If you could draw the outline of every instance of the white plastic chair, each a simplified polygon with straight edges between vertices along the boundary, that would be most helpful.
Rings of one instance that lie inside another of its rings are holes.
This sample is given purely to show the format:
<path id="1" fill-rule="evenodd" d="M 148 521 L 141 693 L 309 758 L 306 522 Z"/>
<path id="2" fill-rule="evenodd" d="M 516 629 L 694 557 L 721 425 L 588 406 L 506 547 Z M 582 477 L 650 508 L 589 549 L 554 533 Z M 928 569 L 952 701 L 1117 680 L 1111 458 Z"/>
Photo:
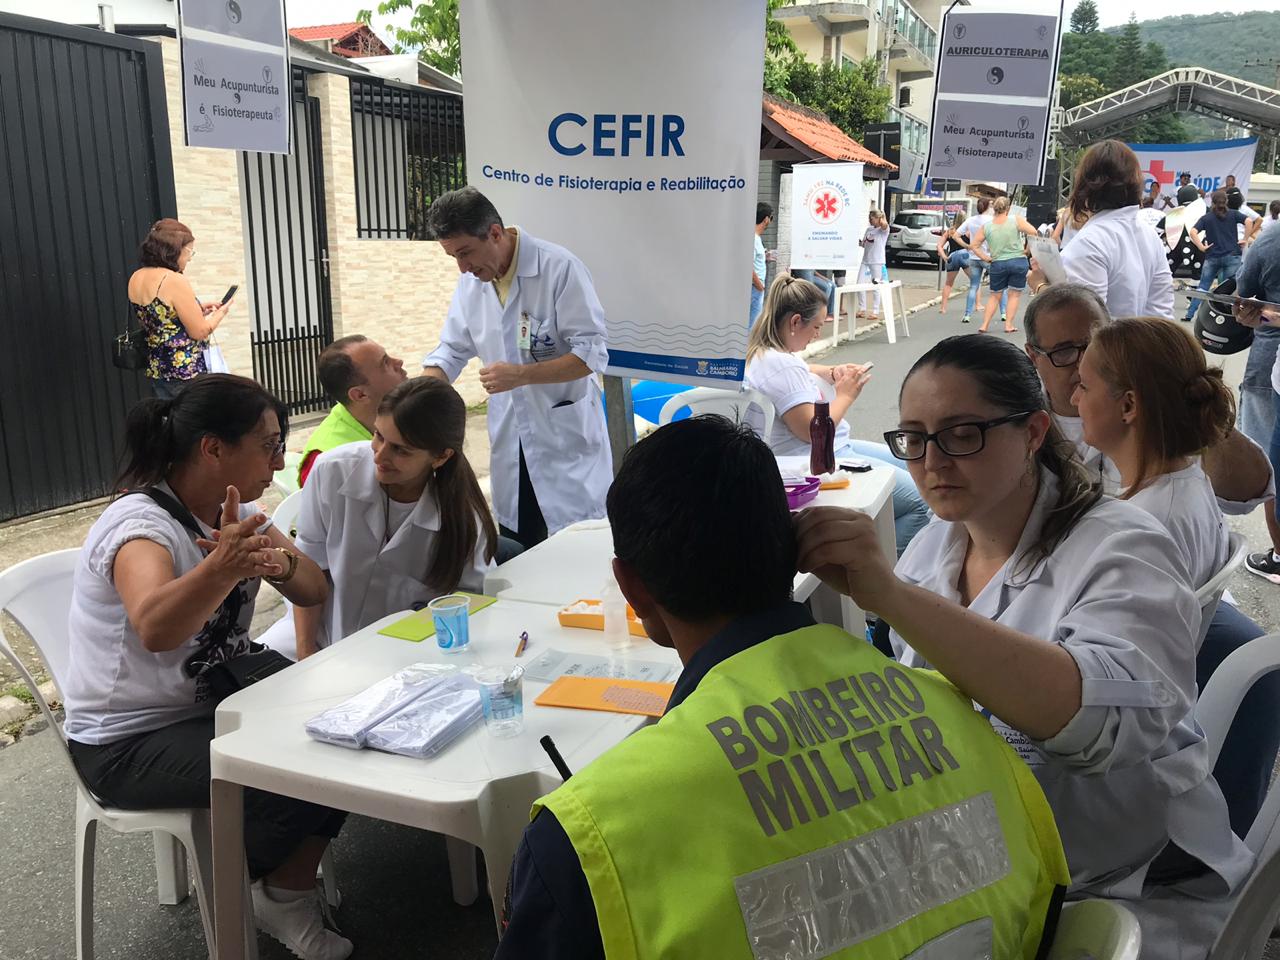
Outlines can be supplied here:
<path id="1" fill-rule="evenodd" d="M 1129 909 L 1114 901 L 1094 899 L 1068 903 L 1063 908 L 1053 942 L 1045 960 L 1138 960 L 1141 944 L 1141 934 L 1138 921 Z"/>
<path id="2" fill-rule="evenodd" d="M 298 469 L 302 459 L 301 454 L 293 452 L 286 452 L 284 456 L 285 460 L 285 467 L 281 470 L 274 473 L 272 483 L 279 491 L 287 496 L 299 490 L 298 477 Z"/>
<path id="3" fill-rule="evenodd" d="M 99 822 L 122 834 L 145 832 L 153 833 L 159 903 L 173 905 L 184 901 L 190 892 L 187 863 L 190 857 L 203 928 L 210 957 L 214 957 L 212 913 L 212 848 L 208 808 L 185 808 L 146 810 L 120 810 L 104 806 L 93 795 L 72 761 L 64 732 L 24 663 L 17 656 L 0 628 L 0 654 L 9 661 L 29 688 L 60 746 L 76 787 L 75 890 L 77 960 L 93 960 L 93 915 L 96 833 Z M 67 626 L 74 572 L 81 551 L 70 549 L 37 556 L 0 571 L 0 610 L 7 611 L 31 639 L 56 685 L 63 690 L 69 666 L 70 647 Z M 338 896 L 330 852 L 326 853 L 321 865 L 326 900 L 335 907 Z M 256 956 L 256 943 L 250 953 Z"/>
<path id="4" fill-rule="evenodd" d="M 1261 957 L 1280 908 L 1280 781 L 1274 781 L 1244 841 L 1257 858 L 1253 871 L 1237 896 L 1230 915 L 1209 956 L 1209 960 L 1238 960 Z M 1216 764 L 1223 742 L 1242 700 L 1257 680 L 1280 667 L 1280 634 L 1270 634 L 1250 641 L 1232 652 L 1218 667 L 1202 692 L 1195 710 L 1195 717 L 1206 737 L 1210 752 L 1206 763 L 1209 770 Z"/>
<path id="5" fill-rule="evenodd" d="M 287 536 L 292 537 L 294 525 L 300 512 L 302 491 L 297 489 L 284 498 L 272 513 L 272 523 Z"/>
<path id="6" fill-rule="evenodd" d="M 1248 543 L 1241 534 L 1233 532 L 1229 535 L 1230 557 L 1224 567 L 1200 588 L 1196 592 L 1196 597 L 1201 609 L 1201 621 L 1199 634 L 1196 643 L 1196 650 L 1199 651 L 1230 579 L 1244 562 L 1248 552 Z"/>
<path id="7" fill-rule="evenodd" d="M 758 391 L 744 390 L 736 393 L 717 389 L 700 387 L 674 395 L 665 402 L 659 413 L 659 427 L 670 423 L 679 409 L 688 408 L 693 416 L 704 414 L 719 414 L 739 424 L 745 423 L 749 407 L 754 406 L 763 412 L 763 428 L 762 439 L 768 440 L 772 432 L 775 415 L 774 407 L 770 400 Z"/>
<path id="8" fill-rule="evenodd" d="M 128 811 L 107 808 L 94 798 L 71 761 L 65 736 L 32 677 L 0 630 L 0 651 L 26 682 L 58 741 L 76 784 L 76 861 L 75 902 L 78 960 L 93 960 L 94 855 L 97 824 L 102 823 L 121 833 L 155 832 L 157 879 L 160 903 L 176 904 L 187 897 L 189 891 L 185 861 L 189 855 L 196 875 L 196 889 L 206 940 L 212 957 L 212 857 L 208 810 L 195 809 Z M 61 687 L 69 666 L 69 641 L 67 630 L 73 576 L 80 550 L 69 549 L 32 558 L 0 572 L 0 609 L 7 610 L 32 639 L 55 682 Z M 175 847 L 173 838 L 183 845 Z"/>

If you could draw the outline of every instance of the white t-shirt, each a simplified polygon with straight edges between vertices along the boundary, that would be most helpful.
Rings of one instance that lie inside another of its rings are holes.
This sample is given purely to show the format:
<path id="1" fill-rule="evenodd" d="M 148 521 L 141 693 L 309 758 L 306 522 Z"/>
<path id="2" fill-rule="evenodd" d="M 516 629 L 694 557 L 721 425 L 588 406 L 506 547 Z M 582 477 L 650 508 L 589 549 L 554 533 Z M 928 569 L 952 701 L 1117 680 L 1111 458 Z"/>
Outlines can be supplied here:
<path id="1" fill-rule="evenodd" d="M 797 405 L 825 401 L 829 403 L 836 397 L 834 387 L 813 374 L 799 355 L 777 350 L 767 350 L 755 357 L 747 366 L 744 380 L 747 388 L 757 390 L 766 396 L 774 406 L 776 413 L 771 435 L 766 440 L 775 456 L 810 455 L 810 443 L 795 436 L 783 420 L 783 415 Z M 847 422 L 841 419 L 836 422 L 835 450 L 839 450 L 848 442 L 850 431 Z M 760 436 L 763 430 L 763 415 L 754 407 L 749 407 L 745 422 Z"/>
<path id="2" fill-rule="evenodd" d="M 868 265 L 873 264 L 883 265 L 886 260 L 885 248 L 889 232 L 888 227 L 869 227 L 864 236 L 865 241 L 863 262 Z"/>
<path id="3" fill-rule="evenodd" d="M 1165 214 L 1157 210 L 1153 207 L 1139 208 L 1137 215 L 1139 220 L 1148 224 L 1154 229 L 1157 229 L 1160 222 L 1165 219 Z"/>
<path id="4" fill-rule="evenodd" d="M 1180 549 L 1194 586 L 1197 590 L 1220 571 L 1230 556 L 1229 533 L 1210 482 L 1197 461 L 1182 470 L 1162 475 L 1146 487 L 1129 498 L 1130 502 L 1141 507 L 1157 519 L 1164 526 Z"/>
<path id="5" fill-rule="evenodd" d="M 978 232 L 991 222 L 993 215 L 989 213 L 971 215 L 960 226 L 957 231 L 971 243 Z M 990 254 L 985 238 L 981 246 L 982 252 Z"/>
<path id="6" fill-rule="evenodd" d="M 260 583 L 256 578 L 241 582 L 241 608 L 226 645 L 201 649 L 213 621 L 172 651 L 153 653 L 145 648 L 130 622 L 113 581 L 113 565 L 119 549 L 131 540 L 148 539 L 165 548 L 172 556 L 175 578 L 189 573 L 205 558 L 190 532 L 146 495 L 127 495 L 108 506 L 86 536 L 74 576 L 68 629 L 70 643 L 68 676 L 61 679 L 66 706 L 65 732 L 69 738 L 85 744 L 105 744 L 212 713 L 214 706 L 202 675 L 209 666 L 249 651 L 249 628 Z M 241 504 L 241 519 L 261 512 L 257 503 Z M 198 521 L 207 538 L 213 531 Z M 270 526 L 270 520 L 258 530 L 265 532 Z M 159 488 L 173 494 L 166 484 Z"/>
<path id="7" fill-rule="evenodd" d="M 1246 222 L 1237 224 L 1237 236 L 1238 242 L 1243 243 L 1245 236 L 1245 231 L 1249 228 L 1248 224 L 1252 221 L 1259 218 L 1261 215 L 1246 204 L 1239 208 L 1246 218 Z"/>

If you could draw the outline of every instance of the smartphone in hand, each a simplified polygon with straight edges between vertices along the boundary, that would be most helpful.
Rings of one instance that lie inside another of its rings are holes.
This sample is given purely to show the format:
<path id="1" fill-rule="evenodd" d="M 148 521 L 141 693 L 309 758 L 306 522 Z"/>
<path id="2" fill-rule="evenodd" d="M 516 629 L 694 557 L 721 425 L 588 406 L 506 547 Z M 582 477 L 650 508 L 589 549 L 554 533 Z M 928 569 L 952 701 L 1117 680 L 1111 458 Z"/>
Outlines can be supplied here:
<path id="1" fill-rule="evenodd" d="M 234 284 L 229 287 L 229 288 L 220 302 L 221 305 L 225 305 L 231 300 L 238 290 L 238 285 Z"/>

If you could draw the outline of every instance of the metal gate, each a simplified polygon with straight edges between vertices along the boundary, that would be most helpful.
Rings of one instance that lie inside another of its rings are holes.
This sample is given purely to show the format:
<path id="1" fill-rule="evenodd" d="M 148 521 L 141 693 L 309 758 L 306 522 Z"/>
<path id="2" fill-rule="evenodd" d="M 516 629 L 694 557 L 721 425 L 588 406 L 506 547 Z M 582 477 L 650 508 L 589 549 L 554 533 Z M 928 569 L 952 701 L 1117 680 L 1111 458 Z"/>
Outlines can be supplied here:
<path id="1" fill-rule="evenodd" d="M 99 497 L 111 492 L 127 410 L 147 389 L 140 375 L 117 370 L 110 361 L 110 346 L 128 316 L 127 280 L 136 263 L 136 249 L 155 219 L 177 216 L 161 51 L 157 43 L 0 12 L 0 290 L 0 521 Z"/>
<path id="2" fill-rule="evenodd" d="M 292 71 L 292 155 L 241 152 L 241 189 L 250 302 L 255 324 L 251 337 L 254 377 L 296 413 L 327 409 L 330 404 L 320 384 L 316 368 L 317 356 L 333 339 L 319 101 L 306 93 L 306 72 L 295 66 Z"/>

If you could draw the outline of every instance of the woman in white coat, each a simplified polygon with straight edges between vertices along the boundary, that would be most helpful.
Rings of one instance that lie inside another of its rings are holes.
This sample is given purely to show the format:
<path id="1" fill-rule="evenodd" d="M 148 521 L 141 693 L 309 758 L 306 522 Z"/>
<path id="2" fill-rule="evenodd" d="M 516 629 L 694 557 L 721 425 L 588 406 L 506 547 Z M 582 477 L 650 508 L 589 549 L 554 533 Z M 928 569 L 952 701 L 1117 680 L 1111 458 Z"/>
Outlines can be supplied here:
<path id="1" fill-rule="evenodd" d="M 1251 855 L 1230 830 L 1223 798 L 1208 769 L 1206 744 L 1191 715 L 1196 696 L 1194 637 L 1199 618 L 1196 602 L 1169 536 L 1153 518 L 1134 505 L 1101 497 L 1051 421 L 1034 367 L 1021 350 L 993 338 L 970 336 L 945 339 L 922 357 L 908 374 L 900 396 L 901 428 L 886 434 L 937 516 L 891 570 L 875 545 L 874 527 L 864 515 L 824 507 L 805 512 L 798 524 L 801 569 L 815 572 L 891 625 L 893 646 L 905 663 L 932 665 L 975 701 L 1030 765 L 1054 810 L 1072 874 L 1070 897 L 1122 899 L 1143 924 L 1143 958 L 1203 959 L 1252 863 Z"/>
<path id="2" fill-rule="evenodd" d="M 416 378 L 400 384 L 384 397 L 376 415 L 372 442 L 345 444 L 318 457 L 304 489 L 297 525 L 296 546 L 328 573 L 333 587 L 324 606 L 293 609 L 297 657 L 301 659 L 391 613 L 460 589 L 479 592 L 497 546 L 497 533 L 479 485 L 463 451 L 466 412 L 463 400 L 451 386 L 433 378 Z"/>
<path id="3" fill-rule="evenodd" d="M 746 359 L 745 386 L 767 396 L 777 413 L 770 436 L 763 438 L 763 417 L 754 406 L 748 409 L 747 422 L 766 442 L 776 456 L 810 456 L 809 426 L 816 402 L 828 401 L 830 416 L 836 425 L 835 450 L 838 457 L 869 458 L 896 471 L 893 501 L 898 554 L 928 521 L 929 513 L 911 479 L 882 444 L 853 440 L 845 417 L 870 376 L 869 367 L 852 364 L 833 366 L 806 363 L 798 354 L 817 337 L 825 321 L 826 299 L 820 288 L 810 282 L 783 273 L 770 285 L 761 314 L 750 332 Z"/>

